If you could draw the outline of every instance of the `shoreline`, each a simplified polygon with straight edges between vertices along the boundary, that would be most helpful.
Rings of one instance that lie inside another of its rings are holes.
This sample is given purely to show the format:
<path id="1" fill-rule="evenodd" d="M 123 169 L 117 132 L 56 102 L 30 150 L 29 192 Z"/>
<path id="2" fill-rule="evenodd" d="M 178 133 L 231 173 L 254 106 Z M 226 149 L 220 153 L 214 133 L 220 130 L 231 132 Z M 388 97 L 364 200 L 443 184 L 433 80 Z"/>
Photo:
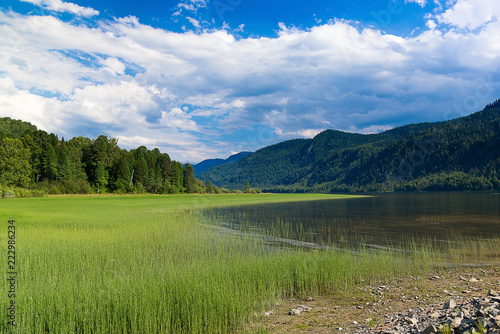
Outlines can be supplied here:
<path id="1" fill-rule="evenodd" d="M 500 265 L 495 266 L 477 267 L 466 266 L 445 268 L 420 276 L 401 277 L 386 279 L 357 287 L 348 295 L 334 292 L 315 296 L 306 296 L 290 298 L 281 302 L 273 309 L 255 316 L 253 322 L 243 328 L 239 333 L 336 333 L 360 334 L 365 333 L 406 333 L 391 330 L 391 325 L 397 318 L 401 318 L 406 315 L 427 312 L 432 309 L 442 309 L 444 304 L 452 298 L 458 303 L 475 298 L 484 298 L 490 290 L 500 291 Z M 297 315 L 289 315 L 289 310 L 297 308 L 302 309 L 301 313 Z"/>

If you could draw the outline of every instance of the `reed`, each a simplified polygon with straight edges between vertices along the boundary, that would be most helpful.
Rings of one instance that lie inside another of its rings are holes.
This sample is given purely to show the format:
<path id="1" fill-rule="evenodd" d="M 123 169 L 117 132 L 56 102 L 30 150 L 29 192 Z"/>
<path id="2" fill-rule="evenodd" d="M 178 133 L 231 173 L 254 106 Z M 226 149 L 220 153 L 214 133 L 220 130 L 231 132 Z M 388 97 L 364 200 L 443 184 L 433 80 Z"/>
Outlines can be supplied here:
<path id="1" fill-rule="evenodd" d="M 391 248 L 374 250 L 369 247 L 352 248 L 348 250 L 329 247 L 317 249 L 290 244 L 282 248 L 269 242 L 269 238 L 282 234 L 289 239 L 301 236 L 311 243 L 307 228 L 296 229 L 285 222 L 275 224 L 275 230 L 241 229 L 236 232 L 216 217 L 212 217 L 212 223 L 207 223 L 206 216 L 201 220 L 200 210 L 222 206 L 269 202 L 334 198 L 327 195 L 304 195 L 135 196 L 83 196 L 4 200 L 0 202 L 0 221 L 16 220 L 16 248 L 18 283 L 16 296 L 17 314 L 15 327 L 2 323 L 1 332 L 28 333 L 220 333 L 231 332 L 244 325 L 252 314 L 262 311 L 277 301 L 290 296 L 337 291 L 348 294 L 359 283 L 391 276 L 402 276 L 427 270 L 437 259 L 429 248 L 425 257 L 418 245 L 410 253 Z M 0 234 L 0 249 L 6 254 L 7 230 Z M 0 309 L 5 310 L 9 301 L 4 293 L 0 293 Z M 7 273 L 6 260 L 0 262 L 0 271 Z M 478 251 L 486 255 L 489 246 L 484 243 Z"/>

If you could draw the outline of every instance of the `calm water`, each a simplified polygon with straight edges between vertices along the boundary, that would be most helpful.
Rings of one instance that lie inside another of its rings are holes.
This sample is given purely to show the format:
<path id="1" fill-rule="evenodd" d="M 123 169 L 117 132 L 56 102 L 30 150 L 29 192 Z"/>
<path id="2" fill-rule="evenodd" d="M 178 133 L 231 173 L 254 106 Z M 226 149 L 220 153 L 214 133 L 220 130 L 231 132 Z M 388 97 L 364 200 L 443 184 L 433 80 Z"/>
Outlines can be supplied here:
<path id="1" fill-rule="evenodd" d="M 395 194 L 383 194 L 361 198 L 326 200 L 307 202 L 251 205 L 211 210 L 206 216 L 218 216 L 217 220 L 224 223 L 225 228 L 233 230 L 268 230 L 273 235 L 284 240 L 295 239 L 320 245 L 351 243 L 360 243 L 372 245 L 384 245 L 416 238 L 438 240 L 447 240 L 458 237 L 479 237 L 483 238 L 500 237 L 500 194 L 490 193 L 399 193 Z"/>

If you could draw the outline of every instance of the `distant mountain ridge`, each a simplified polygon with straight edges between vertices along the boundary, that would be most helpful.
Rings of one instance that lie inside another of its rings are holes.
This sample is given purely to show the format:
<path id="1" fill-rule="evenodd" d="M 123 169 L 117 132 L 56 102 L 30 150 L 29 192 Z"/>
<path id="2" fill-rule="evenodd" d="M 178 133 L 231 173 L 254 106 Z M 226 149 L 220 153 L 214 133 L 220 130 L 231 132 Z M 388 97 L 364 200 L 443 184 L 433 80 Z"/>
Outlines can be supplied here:
<path id="1" fill-rule="evenodd" d="M 201 180 L 208 181 L 223 187 L 234 189 L 242 189 L 247 181 L 253 186 L 267 191 L 282 192 L 307 192 L 409 191 L 422 190 L 487 190 L 500 189 L 500 99 L 480 111 L 468 116 L 442 122 L 412 124 L 395 128 L 378 134 L 365 135 L 334 130 L 326 130 L 312 139 L 294 139 L 266 147 L 230 165 L 224 165 L 212 168 L 198 175 Z"/>
<path id="2" fill-rule="evenodd" d="M 195 176 L 213 167 L 219 166 L 224 164 L 237 162 L 239 160 L 251 154 L 253 152 L 247 152 L 245 151 L 232 155 L 226 159 L 210 159 L 204 160 L 194 165 L 193 166 L 195 172 Z"/>

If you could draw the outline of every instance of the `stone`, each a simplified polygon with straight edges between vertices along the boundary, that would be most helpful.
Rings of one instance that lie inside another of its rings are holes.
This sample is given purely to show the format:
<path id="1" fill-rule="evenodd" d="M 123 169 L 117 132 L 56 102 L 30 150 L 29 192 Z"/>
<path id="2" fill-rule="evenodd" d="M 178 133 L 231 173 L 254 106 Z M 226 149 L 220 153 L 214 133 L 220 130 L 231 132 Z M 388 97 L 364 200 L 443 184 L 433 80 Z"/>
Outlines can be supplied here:
<path id="1" fill-rule="evenodd" d="M 314 299 L 312 297 L 308 296 L 306 299 L 306 301 L 313 301 Z"/>
<path id="2" fill-rule="evenodd" d="M 424 329 L 420 334 L 427 334 L 436 333 L 438 332 L 438 328 L 437 327 L 433 325 L 430 325 Z"/>
<path id="3" fill-rule="evenodd" d="M 311 308 L 303 305 L 299 305 L 295 308 L 302 311 L 307 311 L 311 310 Z"/>
<path id="4" fill-rule="evenodd" d="M 290 315 L 296 316 L 294 315 L 300 315 L 301 311 L 297 309 L 292 309 L 287 313 Z"/>
<path id="5" fill-rule="evenodd" d="M 493 296 L 497 291 L 488 291 L 488 296 L 481 297 L 473 296 L 467 291 L 468 295 L 463 296 L 457 287 L 452 287 L 457 290 L 451 292 L 452 297 L 448 299 L 446 303 L 430 305 L 425 308 L 417 308 L 409 309 L 404 313 L 397 313 L 387 315 L 383 330 L 380 330 L 376 333 L 427 334 L 434 334 L 449 330 L 453 333 L 472 333 L 478 330 L 477 326 L 478 320 L 482 323 L 489 334 L 500 334 L 500 301 L 495 300 L 500 296 Z M 360 327 L 368 326 L 364 324 L 358 324 L 357 329 L 354 333 L 373 333 L 370 331 L 360 331 Z M 387 312 L 392 309 L 386 308 Z"/>
<path id="6" fill-rule="evenodd" d="M 439 318 L 441 316 L 440 313 L 436 312 L 432 312 L 434 313 L 429 314 L 429 317 L 435 319 Z"/>
<path id="7" fill-rule="evenodd" d="M 456 306 L 456 301 L 454 299 L 450 299 L 444 306 L 443 308 L 446 309 L 454 309 Z"/>
<path id="8" fill-rule="evenodd" d="M 490 296 L 495 297 L 500 296 L 500 294 L 496 291 L 492 289 L 491 288 L 488 292 L 487 296 Z"/>
<path id="9" fill-rule="evenodd" d="M 461 317 L 456 317 L 449 320 L 448 319 L 448 324 L 449 322 L 451 328 L 456 328 L 460 326 L 462 322 L 463 318 Z"/>

